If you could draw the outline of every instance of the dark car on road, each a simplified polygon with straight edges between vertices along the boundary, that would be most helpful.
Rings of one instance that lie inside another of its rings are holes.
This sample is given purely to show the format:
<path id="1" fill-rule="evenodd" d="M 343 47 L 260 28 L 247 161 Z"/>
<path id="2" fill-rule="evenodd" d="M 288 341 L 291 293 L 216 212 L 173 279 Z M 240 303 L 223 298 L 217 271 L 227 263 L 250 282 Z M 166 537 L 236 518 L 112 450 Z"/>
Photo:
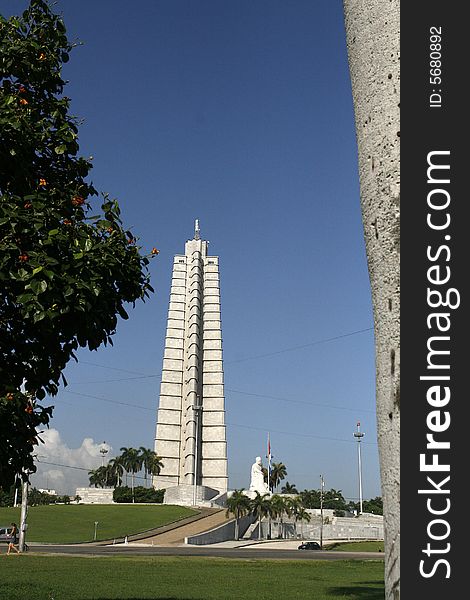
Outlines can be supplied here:
<path id="1" fill-rule="evenodd" d="M 298 549 L 303 550 L 321 550 L 319 543 L 315 542 L 305 542 L 298 546 Z"/>

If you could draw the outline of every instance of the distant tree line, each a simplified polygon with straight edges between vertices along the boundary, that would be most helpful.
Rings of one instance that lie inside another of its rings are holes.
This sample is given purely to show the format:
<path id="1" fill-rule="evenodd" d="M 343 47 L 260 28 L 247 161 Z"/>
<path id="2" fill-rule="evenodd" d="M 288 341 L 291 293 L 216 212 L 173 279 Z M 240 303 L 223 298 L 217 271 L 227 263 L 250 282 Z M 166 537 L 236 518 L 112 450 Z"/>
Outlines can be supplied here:
<path id="1" fill-rule="evenodd" d="M 323 509 L 334 509 L 336 516 L 343 516 L 348 512 L 355 512 L 359 515 L 360 509 L 360 503 L 352 501 L 347 502 L 340 490 L 332 489 L 323 493 Z M 321 494 L 320 490 L 304 490 L 300 493 L 295 484 L 291 484 L 287 480 L 281 489 L 281 494 L 295 494 L 299 495 L 302 506 L 307 509 L 321 509 Z M 265 482 L 269 484 L 269 488 L 272 492 L 276 491 L 283 480 L 287 478 L 287 466 L 282 462 L 272 462 L 270 473 L 266 467 L 263 467 L 264 478 Z M 373 499 L 363 501 L 363 512 L 383 515 L 383 505 L 381 496 Z"/>
<path id="2" fill-rule="evenodd" d="M 323 509 L 334 509 L 336 516 L 344 516 L 345 513 L 360 512 L 360 503 L 352 501 L 347 502 L 340 490 L 332 489 L 323 492 Z M 305 507 L 311 509 L 321 509 L 321 494 L 319 490 L 303 490 L 299 495 Z M 364 500 L 362 508 L 363 512 L 383 515 L 383 506 L 381 496 L 370 500 Z"/>
<path id="3" fill-rule="evenodd" d="M 259 524 L 258 534 L 261 538 L 261 522 L 263 518 L 268 518 L 270 522 L 277 519 L 280 524 L 282 533 L 283 525 L 283 520 L 286 516 L 294 518 L 295 533 L 297 536 L 297 523 L 310 522 L 310 515 L 305 509 L 299 496 L 285 497 L 275 494 L 271 496 L 268 494 L 260 494 L 258 491 L 253 499 L 244 494 L 244 490 L 240 489 L 233 492 L 227 499 L 227 508 L 226 512 L 227 516 L 231 514 L 235 517 L 235 538 L 239 539 L 239 522 L 241 518 L 247 515 L 252 514 Z"/>
<path id="4" fill-rule="evenodd" d="M 68 495 L 62 495 L 50 494 L 46 492 L 42 492 L 36 488 L 33 487 L 29 489 L 28 496 L 28 505 L 31 506 L 58 504 L 69 504 L 73 501 L 77 502 L 80 498 L 76 496 L 72 498 Z M 0 507 L 13 507 L 15 503 L 15 486 L 13 486 L 6 492 L 0 488 Z M 22 489 L 20 486 L 18 489 L 16 501 L 17 505 L 21 504 L 22 496 Z"/>
<path id="5" fill-rule="evenodd" d="M 235 517 L 235 536 L 238 540 L 239 532 L 239 522 L 242 517 L 251 514 L 259 521 L 259 536 L 261 536 L 261 520 L 267 517 L 270 529 L 272 521 L 277 521 L 279 525 L 280 537 L 283 537 L 284 523 L 284 517 L 294 518 L 294 526 L 295 536 L 297 536 L 297 524 L 310 521 L 311 517 L 306 509 L 321 509 L 320 491 L 316 490 L 306 490 L 296 494 L 290 491 L 288 496 L 276 494 L 271 495 L 267 494 L 260 495 L 258 491 L 253 499 L 245 494 L 243 488 L 235 491 L 227 499 L 227 516 L 231 514 Z M 331 489 L 323 492 L 323 509 L 334 509 L 336 516 L 344 516 L 346 512 L 359 511 L 359 503 L 346 502 L 340 490 Z M 383 514 L 382 497 L 377 497 L 371 500 L 363 501 L 363 512 L 378 514 Z"/>

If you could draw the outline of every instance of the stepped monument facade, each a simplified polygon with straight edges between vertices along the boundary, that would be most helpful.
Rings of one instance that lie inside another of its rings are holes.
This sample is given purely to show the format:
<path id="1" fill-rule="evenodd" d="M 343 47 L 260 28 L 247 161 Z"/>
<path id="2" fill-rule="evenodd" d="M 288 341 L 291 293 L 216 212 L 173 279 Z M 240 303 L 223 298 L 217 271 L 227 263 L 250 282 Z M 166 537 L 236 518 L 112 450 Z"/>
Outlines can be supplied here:
<path id="1" fill-rule="evenodd" d="M 194 239 L 186 241 L 184 254 L 176 255 L 174 259 L 156 429 L 155 450 L 162 460 L 163 466 L 160 475 L 153 478 L 154 487 L 167 489 L 165 496 L 176 501 L 179 495 L 187 500 L 192 488 L 197 489 L 200 500 L 226 492 L 228 483 L 222 344 L 219 277 L 219 259 L 215 256 L 208 256 L 208 242 L 201 239 L 199 225 L 196 220 Z"/>

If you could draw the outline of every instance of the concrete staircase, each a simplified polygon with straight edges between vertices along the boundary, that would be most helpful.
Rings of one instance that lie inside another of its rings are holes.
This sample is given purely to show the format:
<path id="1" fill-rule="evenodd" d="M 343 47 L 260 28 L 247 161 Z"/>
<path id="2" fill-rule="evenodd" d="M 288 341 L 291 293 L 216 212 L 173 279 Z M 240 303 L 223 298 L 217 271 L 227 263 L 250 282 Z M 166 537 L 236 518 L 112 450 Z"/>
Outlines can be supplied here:
<path id="1" fill-rule="evenodd" d="M 176 524 L 172 528 L 168 528 L 160 533 L 157 533 L 144 539 L 140 538 L 139 542 L 150 545 L 165 546 L 171 546 L 184 544 L 185 538 L 208 531 L 228 522 L 230 519 L 226 517 L 225 510 L 217 509 L 201 509 L 201 517 L 191 522 Z"/>
<path id="2" fill-rule="evenodd" d="M 249 526 L 246 531 L 242 537 L 243 540 L 246 540 L 253 539 L 256 528 L 257 530 L 258 524 L 258 520 L 255 521 L 255 522 L 250 525 Z"/>

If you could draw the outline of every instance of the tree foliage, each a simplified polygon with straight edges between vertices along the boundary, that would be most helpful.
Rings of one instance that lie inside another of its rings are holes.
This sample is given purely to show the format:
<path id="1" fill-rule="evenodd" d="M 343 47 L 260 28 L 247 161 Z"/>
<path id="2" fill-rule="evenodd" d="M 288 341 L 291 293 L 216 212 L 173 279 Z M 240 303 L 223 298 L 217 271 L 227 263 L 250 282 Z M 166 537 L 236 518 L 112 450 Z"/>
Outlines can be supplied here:
<path id="1" fill-rule="evenodd" d="M 62 503 L 65 504 L 70 504 L 70 496 L 66 495 L 62 496 L 41 491 L 34 487 L 33 487 L 28 490 L 28 504 L 31 506 L 46 505 Z M 8 491 L 0 489 L 0 507 L 13 507 L 15 499 L 15 486 L 11 486 Z M 22 497 L 22 488 L 21 486 L 17 488 L 17 495 L 16 500 L 17 506 L 21 505 Z"/>
<path id="2" fill-rule="evenodd" d="M 124 486 L 115 489 L 113 493 L 113 500 L 117 503 L 161 503 L 163 502 L 165 490 L 161 489 L 156 490 L 152 488 L 147 488 L 143 486 L 136 486 L 133 491 L 130 487 Z"/>
<path id="3" fill-rule="evenodd" d="M 68 40 L 64 23 L 43 0 L 33 0 L 21 16 L 7 19 L 0 16 L 0 413 L 0 486 L 7 488 L 18 472 L 24 477 L 35 470 L 31 454 L 38 441 L 38 428 L 47 425 L 53 410 L 37 402 L 57 393 L 63 369 L 80 346 L 94 350 L 109 342 L 116 329 L 118 316 L 129 318 L 123 304 L 145 298 L 151 290 L 147 268 L 149 257 L 159 252 L 155 249 L 147 256 L 141 255 L 134 235 L 123 227 L 117 202 L 104 195 L 100 211 L 92 207 L 92 198 L 99 194 L 86 179 L 92 167 L 90 160 L 79 156 L 77 119 L 69 115 L 70 99 L 62 94 L 65 84 L 61 72 L 63 63 L 68 61 L 72 45 Z"/>
<path id="4" fill-rule="evenodd" d="M 341 490 L 330 489 L 323 492 L 323 508 L 327 509 L 331 509 L 339 511 L 345 511 L 349 509 Z M 315 490 L 303 490 L 300 494 L 300 498 L 304 507 L 311 509 L 319 509 L 321 506 L 321 491 L 313 489 Z"/>
<path id="5" fill-rule="evenodd" d="M 232 494 L 227 497 L 226 506 L 226 516 L 233 514 L 236 520 L 235 523 L 235 539 L 239 540 L 239 520 L 250 512 L 251 505 L 249 497 L 243 493 L 243 488 L 238 490 L 234 490 Z"/>
<path id="6" fill-rule="evenodd" d="M 271 467 L 270 478 L 270 489 L 272 490 L 276 489 L 281 481 L 286 478 L 287 474 L 287 469 L 285 464 L 281 462 L 277 463 L 273 462 Z"/>
<path id="7" fill-rule="evenodd" d="M 263 466 L 262 469 L 263 474 L 265 483 L 267 483 L 271 491 L 277 488 L 281 481 L 287 477 L 287 468 L 285 464 L 281 462 L 273 462 L 269 471 L 267 467 Z"/>
<path id="8" fill-rule="evenodd" d="M 299 493 L 295 484 L 290 484 L 287 480 L 286 483 L 281 489 L 281 493 L 284 494 L 297 494 Z"/>
<path id="9" fill-rule="evenodd" d="M 383 502 L 382 497 L 376 497 L 369 500 L 364 500 L 362 508 L 364 513 L 370 513 L 378 515 L 383 515 Z M 350 510 L 355 510 L 358 514 L 360 510 L 360 502 L 350 502 Z"/>

